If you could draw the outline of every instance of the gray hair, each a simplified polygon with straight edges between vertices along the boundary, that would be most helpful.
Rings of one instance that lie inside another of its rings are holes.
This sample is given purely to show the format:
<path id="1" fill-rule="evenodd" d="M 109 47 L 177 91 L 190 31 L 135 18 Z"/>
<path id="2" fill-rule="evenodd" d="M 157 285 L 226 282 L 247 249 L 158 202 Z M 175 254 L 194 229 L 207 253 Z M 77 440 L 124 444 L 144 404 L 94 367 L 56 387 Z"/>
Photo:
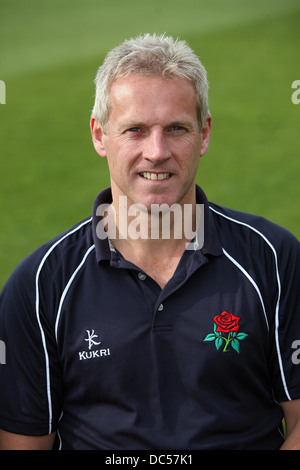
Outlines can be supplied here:
<path id="1" fill-rule="evenodd" d="M 168 79 L 177 76 L 187 79 L 194 83 L 196 89 L 197 99 L 197 112 L 200 130 L 202 130 L 209 114 L 208 101 L 208 83 L 206 70 L 196 55 L 185 41 L 173 38 L 165 35 L 145 34 L 145 35 L 126 40 L 109 52 L 104 60 L 103 65 L 99 67 L 94 81 L 96 88 L 95 100 L 92 112 L 93 115 L 103 127 L 105 133 L 107 130 L 107 125 L 109 117 L 110 103 L 110 89 L 112 84 L 117 78 L 124 77 L 130 74 L 138 74 L 143 76 L 150 75 L 158 75 Z"/>

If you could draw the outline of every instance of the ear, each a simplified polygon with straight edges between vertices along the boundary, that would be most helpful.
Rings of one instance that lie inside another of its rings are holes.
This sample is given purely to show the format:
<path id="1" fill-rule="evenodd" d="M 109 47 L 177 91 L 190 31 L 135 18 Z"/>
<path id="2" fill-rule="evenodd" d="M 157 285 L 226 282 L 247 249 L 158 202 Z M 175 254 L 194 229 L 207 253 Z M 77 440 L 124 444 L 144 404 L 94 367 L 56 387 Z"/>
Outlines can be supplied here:
<path id="1" fill-rule="evenodd" d="M 208 148 L 210 139 L 212 123 L 212 120 L 211 115 L 209 115 L 205 123 L 201 133 L 202 135 L 202 139 L 200 152 L 200 156 L 203 156 L 206 152 Z"/>
<path id="2" fill-rule="evenodd" d="M 90 124 L 91 131 L 93 143 L 94 147 L 96 151 L 100 156 L 105 158 L 107 156 L 106 153 L 103 143 L 103 138 L 104 134 L 103 129 L 101 125 L 97 119 L 92 115 L 91 117 Z"/>

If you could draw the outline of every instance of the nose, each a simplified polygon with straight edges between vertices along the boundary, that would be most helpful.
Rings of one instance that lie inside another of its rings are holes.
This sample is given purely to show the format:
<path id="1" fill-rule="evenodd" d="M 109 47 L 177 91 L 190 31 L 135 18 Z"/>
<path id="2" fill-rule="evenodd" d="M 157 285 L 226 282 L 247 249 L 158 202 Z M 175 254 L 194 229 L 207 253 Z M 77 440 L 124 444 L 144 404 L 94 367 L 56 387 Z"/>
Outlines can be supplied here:
<path id="1" fill-rule="evenodd" d="M 172 154 L 165 135 L 163 129 L 159 127 L 151 130 L 148 135 L 144 142 L 143 155 L 144 158 L 157 164 L 169 159 Z"/>

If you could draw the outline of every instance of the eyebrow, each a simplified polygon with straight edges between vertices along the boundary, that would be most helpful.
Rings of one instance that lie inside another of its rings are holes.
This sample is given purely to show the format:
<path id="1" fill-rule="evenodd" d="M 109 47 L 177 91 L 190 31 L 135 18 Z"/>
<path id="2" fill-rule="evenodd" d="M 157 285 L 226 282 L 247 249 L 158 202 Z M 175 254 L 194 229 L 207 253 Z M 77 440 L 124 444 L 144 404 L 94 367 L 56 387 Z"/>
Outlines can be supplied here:
<path id="1" fill-rule="evenodd" d="M 180 126 L 185 127 L 189 129 L 193 129 L 194 127 L 193 123 L 192 122 L 188 120 L 183 119 L 181 120 L 176 120 L 170 123 L 169 123 L 167 127 L 178 126 Z"/>

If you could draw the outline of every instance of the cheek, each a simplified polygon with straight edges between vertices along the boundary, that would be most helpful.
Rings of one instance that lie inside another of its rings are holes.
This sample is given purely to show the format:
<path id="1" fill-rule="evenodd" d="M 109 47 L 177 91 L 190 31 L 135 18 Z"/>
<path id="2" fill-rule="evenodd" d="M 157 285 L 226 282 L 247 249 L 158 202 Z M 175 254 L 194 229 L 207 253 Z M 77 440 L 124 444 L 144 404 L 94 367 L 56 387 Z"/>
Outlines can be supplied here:
<path id="1" fill-rule="evenodd" d="M 118 138 L 111 139 L 107 142 L 105 146 L 108 158 L 110 156 L 116 160 L 125 161 L 130 160 L 137 151 L 138 143 L 123 136 L 119 136 Z"/>
<path id="2" fill-rule="evenodd" d="M 188 164 L 189 163 L 193 166 L 193 162 L 197 162 L 200 158 L 201 146 L 201 140 L 194 138 L 184 138 L 177 141 L 172 142 L 171 150 L 174 155 L 178 155 L 179 159 Z"/>
<path id="3" fill-rule="evenodd" d="M 177 161 L 179 165 L 184 172 L 184 170 L 186 171 L 192 175 L 197 169 L 199 164 L 200 156 L 200 155 L 194 152 L 192 153 L 181 154 L 177 153 L 181 156 L 179 156 Z"/>
<path id="4" fill-rule="evenodd" d="M 122 175 L 126 174 L 127 175 L 134 164 L 134 160 L 130 155 L 130 153 L 126 152 L 125 153 L 123 148 L 122 147 L 121 151 L 117 149 L 113 149 L 107 156 L 107 158 L 109 169 L 113 176 L 114 175 Z"/>

